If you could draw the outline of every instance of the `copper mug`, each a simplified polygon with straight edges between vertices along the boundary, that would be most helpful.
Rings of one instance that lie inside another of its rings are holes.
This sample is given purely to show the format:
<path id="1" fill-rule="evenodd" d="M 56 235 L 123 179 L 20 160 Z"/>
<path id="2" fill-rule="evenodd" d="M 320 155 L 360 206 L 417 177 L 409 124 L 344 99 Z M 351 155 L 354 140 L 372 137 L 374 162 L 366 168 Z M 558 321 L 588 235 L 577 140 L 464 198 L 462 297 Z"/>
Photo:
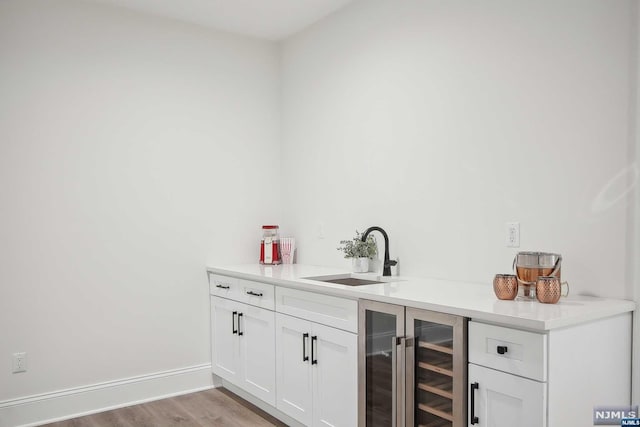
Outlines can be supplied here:
<path id="1" fill-rule="evenodd" d="M 498 299 L 503 300 L 513 300 L 517 296 L 518 290 L 518 281 L 516 275 L 510 274 L 496 274 L 493 281 L 493 289 Z"/>
<path id="2" fill-rule="evenodd" d="M 554 304 L 558 302 L 561 296 L 568 296 L 569 292 L 569 286 L 567 282 L 561 282 L 559 278 L 554 276 L 541 276 L 537 278 L 536 287 L 536 298 L 542 303 Z M 562 286 L 566 284 L 566 293 L 562 293 Z"/>

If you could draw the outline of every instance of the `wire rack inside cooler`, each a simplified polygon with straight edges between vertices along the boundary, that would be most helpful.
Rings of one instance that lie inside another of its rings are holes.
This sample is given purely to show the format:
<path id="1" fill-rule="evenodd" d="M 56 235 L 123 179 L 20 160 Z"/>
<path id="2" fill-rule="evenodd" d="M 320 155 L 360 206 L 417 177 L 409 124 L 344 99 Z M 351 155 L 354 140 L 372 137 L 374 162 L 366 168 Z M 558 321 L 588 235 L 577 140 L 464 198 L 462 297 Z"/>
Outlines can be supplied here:
<path id="1" fill-rule="evenodd" d="M 454 373 L 453 344 L 453 330 L 450 326 L 431 323 L 426 321 L 416 320 L 416 328 L 415 405 L 415 417 L 416 425 L 428 427 L 452 427 L 454 420 L 453 409 L 454 393 L 453 395 Z"/>

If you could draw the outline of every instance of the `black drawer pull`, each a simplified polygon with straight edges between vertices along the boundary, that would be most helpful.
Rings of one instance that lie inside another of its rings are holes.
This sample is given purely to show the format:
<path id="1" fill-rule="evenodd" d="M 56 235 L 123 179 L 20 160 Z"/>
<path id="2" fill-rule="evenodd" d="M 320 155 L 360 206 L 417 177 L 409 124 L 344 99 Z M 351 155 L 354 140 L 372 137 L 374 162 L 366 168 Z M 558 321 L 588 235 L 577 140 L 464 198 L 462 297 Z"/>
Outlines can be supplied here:
<path id="1" fill-rule="evenodd" d="M 304 333 L 303 336 L 303 362 L 305 362 L 309 360 L 309 356 L 307 354 L 306 344 L 309 337 L 309 333 Z"/>
<path id="2" fill-rule="evenodd" d="M 258 296 L 261 297 L 264 295 L 261 293 L 250 291 L 246 291 L 246 294 L 254 296 Z"/>
<path id="3" fill-rule="evenodd" d="M 479 382 L 475 382 L 470 384 L 470 396 L 471 400 L 470 407 L 471 407 L 470 422 L 471 426 L 479 423 L 479 418 L 474 414 L 475 410 L 475 395 L 474 391 L 479 389 Z"/>
<path id="4" fill-rule="evenodd" d="M 316 365 L 318 364 L 317 355 L 316 356 L 317 349 L 315 349 L 314 342 L 317 342 L 317 336 L 312 336 L 311 339 L 311 363 L 312 365 Z"/>
<path id="5" fill-rule="evenodd" d="M 243 335 L 243 331 L 241 329 L 241 319 L 243 315 L 244 314 L 240 312 L 239 314 L 238 312 L 238 335 L 241 336 Z"/>
<path id="6" fill-rule="evenodd" d="M 227 289 L 229 289 L 229 286 L 226 285 L 216 284 L 216 288 Z"/>
<path id="7" fill-rule="evenodd" d="M 236 326 L 236 317 L 238 314 L 238 312 L 237 311 L 233 311 L 232 314 L 232 334 L 237 334 L 238 332 L 238 330 Z"/>
<path id="8" fill-rule="evenodd" d="M 497 353 L 502 355 L 508 352 L 508 350 L 507 346 L 497 346 Z"/>

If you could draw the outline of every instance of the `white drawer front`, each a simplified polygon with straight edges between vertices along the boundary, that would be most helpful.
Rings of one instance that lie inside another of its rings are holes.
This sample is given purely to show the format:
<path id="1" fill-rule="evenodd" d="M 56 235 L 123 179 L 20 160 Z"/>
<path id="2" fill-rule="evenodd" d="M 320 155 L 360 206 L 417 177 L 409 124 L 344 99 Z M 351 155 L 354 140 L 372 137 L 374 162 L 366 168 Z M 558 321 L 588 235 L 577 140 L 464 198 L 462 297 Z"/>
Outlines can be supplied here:
<path id="1" fill-rule="evenodd" d="M 274 286 L 269 284 L 211 274 L 209 277 L 210 285 L 210 294 L 271 310 L 275 310 Z"/>
<path id="2" fill-rule="evenodd" d="M 275 310 L 275 293 L 273 285 L 240 279 L 238 279 L 236 297 L 240 301 L 244 302 L 247 304 L 271 310 Z"/>
<path id="3" fill-rule="evenodd" d="M 329 326 L 352 332 L 357 333 L 357 327 L 358 305 L 356 300 L 352 300 L 310 292 L 287 288 L 279 287 L 276 290 L 276 311 Z"/>
<path id="4" fill-rule="evenodd" d="M 230 277 L 211 274 L 209 276 L 210 294 L 226 298 L 235 299 L 231 297 L 236 290 L 237 286 L 237 279 Z"/>
<path id="5" fill-rule="evenodd" d="M 471 320 L 468 331 L 468 349 L 470 362 L 539 381 L 547 381 L 547 335 L 480 323 Z"/>

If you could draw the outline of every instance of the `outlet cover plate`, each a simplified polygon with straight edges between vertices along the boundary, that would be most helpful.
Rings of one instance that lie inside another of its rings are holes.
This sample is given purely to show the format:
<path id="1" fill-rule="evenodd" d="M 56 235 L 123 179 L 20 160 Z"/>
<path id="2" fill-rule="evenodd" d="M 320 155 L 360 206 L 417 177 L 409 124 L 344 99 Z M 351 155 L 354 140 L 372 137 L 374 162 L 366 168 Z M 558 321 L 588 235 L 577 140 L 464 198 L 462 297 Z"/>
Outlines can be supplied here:
<path id="1" fill-rule="evenodd" d="M 506 231 L 506 236 L 505 234 L 506 242 L 506 246 L 514 248 L 520 247 L 520 226 L 519 222 L 508 222 L 505 227 Z"/>
<path id="2" fill-rule="evenodd" d="M 27 353 L 25 352 L 16 352 L 18 353 L 13 353 L 13 362 L 12 371 L 13 373 L 17 373 L 26 372 L 27 370 Z"/>

